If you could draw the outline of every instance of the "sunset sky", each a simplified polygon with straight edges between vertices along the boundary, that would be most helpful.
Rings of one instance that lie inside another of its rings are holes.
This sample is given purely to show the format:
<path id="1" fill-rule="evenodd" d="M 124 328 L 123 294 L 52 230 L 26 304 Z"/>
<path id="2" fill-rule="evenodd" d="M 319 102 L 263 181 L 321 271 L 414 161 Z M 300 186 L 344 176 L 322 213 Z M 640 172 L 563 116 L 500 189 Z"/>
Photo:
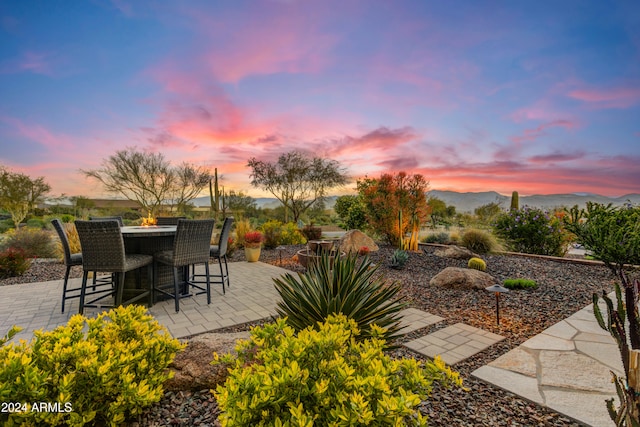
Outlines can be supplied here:
<path id="1" fill-rule="evenodd" d="M 241 190 L 259 198 L 267 194 L 251 187 L 247 159 L 274 160 L 283 152 L 299 149 L 339 161 L 354 179 L 401 170 L 424 174 L 433 190 L 518 192 L 522 195 L 585 192 L 614 196 L 640 192 L 640 5 L 638 1 L 575 0 L 550 1 L 304 0 L 190 1 L 102 0 L 34 1 L 7 0 L 0 3 L 0 165 L 34 176 L 44 176 L 54 195 L 105 196 L 100 185 L 82 176 L 78 169 L 96 169 L 109 155 L 127 147 L 163 153 L 173 163 L 187 162 L 218 169 L 227 189 Z M 353 192 L 354 182 L 335 194 Z"/>

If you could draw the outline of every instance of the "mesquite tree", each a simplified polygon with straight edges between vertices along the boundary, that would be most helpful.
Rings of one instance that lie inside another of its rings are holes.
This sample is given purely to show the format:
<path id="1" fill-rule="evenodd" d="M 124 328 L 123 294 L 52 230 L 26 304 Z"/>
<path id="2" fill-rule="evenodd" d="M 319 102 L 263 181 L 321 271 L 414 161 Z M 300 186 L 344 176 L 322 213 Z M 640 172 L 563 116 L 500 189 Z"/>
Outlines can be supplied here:
<path id="1" fill-rule="evenodd" d="M 289 220 L 289 211 L 293 216 L 293 220 L 297 222 L 302 214 L 317 202 L 322 201 L 329 189 L 346 184 L 348 176 L 337 161 L 316 157 L 312 158 L 299 151 L 293 151 L 279 156 L 277 162 L 272 163 L 251 158 L 248 162 L 248 166 L 252 169 L 251 176 L 251 182 L 253 186 L 265 189 L 275 196 L 285 206 L 285 223 Z"/>
<path id="2" fill-rule="evenodd" d="M 94 170 L 81 170 L 88 177 L 94 178 L 101 182 L 107 191 L 124 196 L 127 200 L 137 201 L 146 210 L 155 213 L 160 205 L 172 201 L 182 208 L 200 193 L 209 182 L 210 174 L 205 169 L 184 163 L 177 167 L 173 167 L 169 161 L 160 153 L 144 152 L 137 151 L 133 148 L 128 148 L 117 152 L 103 161 L 103 168 Z"/>
<path id="3" fill-rule="evenodd" d="M 44 176 L 33 179 L 24 174 L 9 171 L 0 166 L 0 207 L 8 212 L 11 216 L 13 221 L 16 226 L 21 223 L 30 211 L 41 201 L 45 194 L 49 192 L 51 188 L 44 180 Z"/>

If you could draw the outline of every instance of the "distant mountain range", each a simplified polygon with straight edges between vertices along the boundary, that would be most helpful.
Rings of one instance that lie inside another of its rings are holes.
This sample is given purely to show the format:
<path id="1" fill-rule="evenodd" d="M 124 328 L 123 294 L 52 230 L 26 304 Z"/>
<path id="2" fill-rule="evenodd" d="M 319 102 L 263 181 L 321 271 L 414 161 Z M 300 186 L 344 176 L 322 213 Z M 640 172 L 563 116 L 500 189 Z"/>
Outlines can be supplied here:
<path id="1" fill-rule="evenodd" d="M 615 198 L 589 193 L 573 193 L 571 194 L 560 194 L 542 195 L 520 196 L 520 206 L 530 206 L 545 209 L 551 209 L 562 206 L 571 207 L 575 205 L 584 208 L 588 201 L 605 204 L 611 203 L 616 207 L 629 201 L 635 205 L 640 205 L 640 194 L 630 194 Z M 478 207 L 494 202 L 501 204 L 505 208 L 509 207 L 511 197 L 503 195 L 493 191 L 483 192 L 469 192 L 463 193 L 451 191 L 432 190 L 427 193 L 427 197 L 435 197 L 443 201 L 448 205 L 455 206 L 458 213 L 472 213 Z M 276 198 L 255 198 L 258 208 L 275 208 L 281 205 Z M 209 206 L 210 201 L 209 196 L 193 199 L 194 206 Z M 327 208 L 333 208 L 337 196 L 328 196 L 325 204 Z"/>
<path id="2" fill-rule="evenodd" d="M 543 209 L 551 209 L 564 206 L 571 207 L 575 205 L 584 208 L 588 201 L 605 204 L 611 203 L 615 206 L 619 206 L 629 201 L 635 205 L 640 204 L 640 194 L 629 194 L 616 198 L 612 198 L 596 194 L 582 193 L 573 193 L 571 194 L 560 194 L 542 195 L 520 196 L 519 203 L 521 207 L 526 205 Z M 455 206 L 457 212 L 463 213 L 465 212 L 472 213 L 476 208 L 493 202 L 500 203 L 504 208 L 508 208 L 510 205 L 511 196 L 505 196 L 493 191 L 472 193 L 473 192 L 462 193 L 451 191 L 432 190 L 427 193 L 427 197 L 435 197 L 443 201 L 448 205 Z"/>

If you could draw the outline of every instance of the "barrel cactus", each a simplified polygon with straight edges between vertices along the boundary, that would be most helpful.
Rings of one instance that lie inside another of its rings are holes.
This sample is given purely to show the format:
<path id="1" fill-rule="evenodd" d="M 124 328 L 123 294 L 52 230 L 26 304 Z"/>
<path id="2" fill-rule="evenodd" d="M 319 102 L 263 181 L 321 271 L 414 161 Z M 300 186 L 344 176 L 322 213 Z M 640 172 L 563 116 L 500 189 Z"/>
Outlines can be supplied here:
<path id="1" fill-rule="evenodd" d="M 468 267 L 474 269 L 481 271 L 486 271 L 486 262 L 480 258 L 474 257 L 468 260 Z"/>

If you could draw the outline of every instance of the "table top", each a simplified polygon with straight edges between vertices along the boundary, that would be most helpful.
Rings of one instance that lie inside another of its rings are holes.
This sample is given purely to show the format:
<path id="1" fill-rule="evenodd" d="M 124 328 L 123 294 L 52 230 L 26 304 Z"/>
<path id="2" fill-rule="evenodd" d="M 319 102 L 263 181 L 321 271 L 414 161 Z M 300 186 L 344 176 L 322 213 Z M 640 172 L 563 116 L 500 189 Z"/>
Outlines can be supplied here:
<path id="1" fill-rule="evenodd" d="M 177 226 L 172 225 L 168 226 L 127 226 L 121 227 L 121 230 L 123 237 L 149 237 L 166 236 L 170 236 L 175 235 Z"/>

